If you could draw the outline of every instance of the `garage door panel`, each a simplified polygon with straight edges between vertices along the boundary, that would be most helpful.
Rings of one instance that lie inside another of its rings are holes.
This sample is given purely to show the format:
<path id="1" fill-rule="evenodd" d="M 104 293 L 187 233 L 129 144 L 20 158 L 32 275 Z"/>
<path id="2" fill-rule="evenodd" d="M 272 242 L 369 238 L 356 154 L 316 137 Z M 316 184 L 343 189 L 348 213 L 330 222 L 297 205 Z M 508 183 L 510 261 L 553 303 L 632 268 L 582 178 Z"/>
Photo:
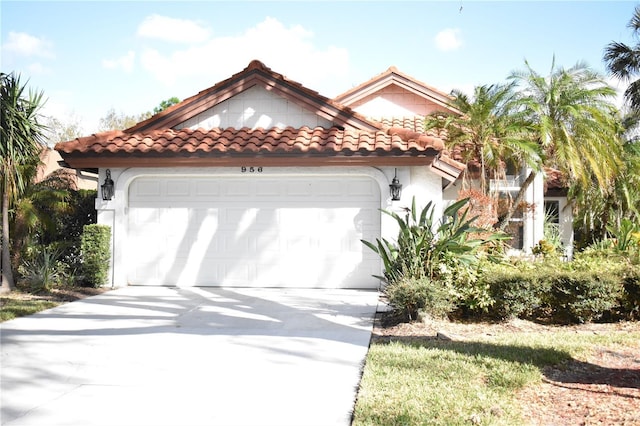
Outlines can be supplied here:
<path id="1" fill-rule="evenodd" d="M 171 181 L 166 183 L 166 194 L 171 197 L 190 197 L 191 193 L 190 188 L 190 183 L 186 181 Z"/>
<path id="2" fill-rule="evenodd" d="M 263 181 L 261 180 L 256 182 L 255 187 L 255 196 L 259 199 L 270 198 L 275 196 L 280 197 L 282 194 L 282 185 L 274 185 L 272 180 L 267 181 Z"/>
<path id="3" fill-rule="evenodd" d="M 362 200 L 366 200 L 370 199 L 370 195 L 372 191 L 380 191 L 376 183 L 372 181 L 358 181 L 356 182 L 347 182 L 345 186 L 346 188 L 346 194 L 349 198 L 353 199 Z"/>
<path id="4" fill-rule="evenodd" d="M 132 190 L 137 200 L 138 199 L 155 199 L 162 195 L 161 187 L 161 182 L 152 180 L 148 180 L 144 181 L 140 181 Z"/>
<path id="5" fill-rule="evenodd" d="M 193 194 L 197 197 L 219 197 L 221 194 L 220 184 L 218 181 L 207 179 L 209 180 L 197 179 L 190 184 L 193 186 Z"/>
<path id="6" fill-rule="evenodd" d="M 248 179 L 235 177 L 223 178 L 141 178 L 133 181 L 130 190 L 130 215 L 128 232 L 133 253 L 140 252 L 138 259 L 130 265 L 129 281 L 133 284 L 239 286 L 330 287 L 372 288 L 378 285 L 371 275 L 379 273 L 380 260 L 361 243 L 361 239 L 371 240 L 380 237 L 380 192 L 377 182 L 367 177 L 338 178 L 295 176 Z"/>

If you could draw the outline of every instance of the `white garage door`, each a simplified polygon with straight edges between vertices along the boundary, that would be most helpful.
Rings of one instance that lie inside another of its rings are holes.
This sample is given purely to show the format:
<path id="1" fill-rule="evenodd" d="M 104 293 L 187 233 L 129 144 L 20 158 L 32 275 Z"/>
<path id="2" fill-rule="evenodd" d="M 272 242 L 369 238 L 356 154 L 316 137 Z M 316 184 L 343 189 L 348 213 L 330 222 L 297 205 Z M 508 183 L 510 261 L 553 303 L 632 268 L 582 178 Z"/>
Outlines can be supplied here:
<path id="1" fill-rule="evenodd" d="M 361 239 L 372 241 L 380 237 L 380 190 L 377 182 L 368 176 L 299 176 L 242 175 L 231 177 L 145 177 L 133 180 L 129 192 L 129 216 L 127 250 L 128 284 L 137 285 L 286 287 L 377 288 L 378 282 L 372 275 L 380 273 L 380 259 L 361 243 Z"/>

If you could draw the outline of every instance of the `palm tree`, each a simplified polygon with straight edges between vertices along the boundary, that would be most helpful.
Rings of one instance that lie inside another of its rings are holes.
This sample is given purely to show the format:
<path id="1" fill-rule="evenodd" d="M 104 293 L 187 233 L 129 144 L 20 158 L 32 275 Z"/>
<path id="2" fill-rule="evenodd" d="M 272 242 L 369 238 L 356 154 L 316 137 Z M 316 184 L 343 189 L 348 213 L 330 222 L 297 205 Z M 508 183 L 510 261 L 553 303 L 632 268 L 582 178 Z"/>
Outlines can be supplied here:
<path id="1" fill-rule="evenodd" d="M 60 170 L 49 175 L 40 182 L 29 185 L 14 204 L 11 226 L 13 258 L 20 258 L 27 247 L 31 249 L 52 244 L 58 244 L 65 237 L 59 233 L 65 224 L 59 222 L 68 218 L 68 212 L 72 207 L 68 202 L 71 197 L 70 188 L 72 184 L 70 177 Z M 35 177 L 35 168 L 30 174 Z"/>
<path id="2" fill-rule="evenodd" d="M 544 77 L 539 74 L 525 61 L 526 70 L 512 73 L 510 77 L 520 88 L 520 96 L 518 102 L 523 112 L 528 115 L 545 160 L 545 165 L 561 171 L 571 183 L 586 186 L 596 182 L 601 191 L 607 191 L 614 177 L 618 174 L 622 164 L 622 153 L 619 135 L 619 122 L 616 109 L 612 102 L 615 97 L 615 90 L 608 85 L 601 76 L 580 63 L 568 69 L 556 66 L 553 58 L 550 75 Z M 528 187 L 534 180 L 537 174 L 537 170 L 531 170 L 514 201 L 515 206 L 521 202 Z M 498 225 L 499 229 L 505 229 L 511 217 L 508 213 Z"/>
<path id="3" fill-rule="evenodd" d="M 1 291 L 8 291 L 14 288 L 14 281 L 11 263 L 9 237 L 9 208 L 18 198 L 29 182 L 22 174 L 23 166 L 37 158 L 39 153 L 43 146 L 45 127 L 38 122 L 38 113 L 43 104 L 43 93 L 30 92 L 25 94 L 26 85 L 21 85 L 19 75 L 0 73 L 0 156 L 0 188 L 2 192 L 1 204 L 2 216 L 2 243 L 1 272 L 2 278 Z"/>
<path id="4" fill-rule="evenodd" d="M 498 203 L 499 193 L 493 192 L 487 183 L 489 179 L 501 179 L 505 177 L 508 164 L 518 169 L 526 166 L 539 171 L 542 163 L 539 147 L 532 138 L 530 126 L 526 116 L 518 109 L 514 89 L 514 83 L 476 86 L 472 100 L 465 94 L 457 90 L 452 91 L 453 99 L 451 103 L 463 115 L 446 114 L 438 111 L 425 119 L 425 128 L 437 128 L 447 131 L 447 148 L 459 154 L 468 167 L 463 178 L 467 181 L 474 177 L 478 179 L 483 200 L 489 199 L 494 208 Z M 516 208 L 509 205 L 508 208 Z"/>
<path id="5" fill-rule="evenodd" d="M 625 100 L 630 107 L 635 110 L 640 110 L 640 79 L 636 78 L 640 75 L 640 43 L 630 46 L 620 42 L 612 42 L 605 47 L 604 60 L 608 72 L 614 76 L 622 80 L 630 83 L 624 93 Z M 632 17 L 627 26 L 632 29 L 634 38 L 640 38 L 640 6 L 636 6 Z"/>
<path id="6" fill-rule="evenodd" d="M 607 229 L 611 226 L 619 228 L 624 218 L 637 222 L 640 221 L 640 142 L 637 131 L 640 120 L 640 111 L 634 110 L 625 115 L 622 120 L 621 136 L 623 143 L 623 166 L 621 171 L 610 186 L 610 190 L 604 193 L 598 189 L 598 185 L 586 186 L 575 186 L 570 189 L 570 196 L 576 207 L 575 221 L 581 225 L 581 244 L 586 245 L 606 237 Z"/>
<path id="7" fill-rule="evenodd" d="M 451 103 L 462 115 L 447 114 L 437 111 L 425 119 L 426 128 L 439 128 L 447 131 L 447 144 L 449 149 L 459 152 L 465 162 L 478 168 L 478 177 L 483 194 L 488 192 L 487 180 L 492 177 L 497 178 L 504 176 L 507 161 L 522 162 L 533 167 L 540 166 L 540 157 L 537 145 L 531 141 L 527 122 L 523 120 L 524 116 L 515 109 L 513 84 L 505 85 L 494 84 L 475 87 L 472 99 L 459 90 L 452 90 L 453 99 Z"/>

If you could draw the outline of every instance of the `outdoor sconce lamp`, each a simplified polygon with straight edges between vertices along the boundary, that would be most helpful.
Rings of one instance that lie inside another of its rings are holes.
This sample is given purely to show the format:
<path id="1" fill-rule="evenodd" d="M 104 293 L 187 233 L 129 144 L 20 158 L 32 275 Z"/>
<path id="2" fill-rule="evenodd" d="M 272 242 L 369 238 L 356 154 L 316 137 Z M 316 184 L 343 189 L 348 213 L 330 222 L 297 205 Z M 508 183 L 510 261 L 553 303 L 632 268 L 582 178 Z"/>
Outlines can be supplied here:
<path id="1" fill-rule="evenodd" d="M 399 181 L 397 177 L 397 169 L 395 169 L 394 174 L 395 174 L 391 184 L 390 185 L 389 184 L 392 201 L 396 201 L 400 200 L 401 196 L 402 189 L 402 185 Z"/>
<path id="2" fill-rule="evenodd" d="M 114 182 L 111 178 L 111 173 L 110 169 L 106 169 L 106 177 L 104 182 L 101 186 L 102 198 L 104 200 L 110 200 L 113 198 L 114 194 Z"/>

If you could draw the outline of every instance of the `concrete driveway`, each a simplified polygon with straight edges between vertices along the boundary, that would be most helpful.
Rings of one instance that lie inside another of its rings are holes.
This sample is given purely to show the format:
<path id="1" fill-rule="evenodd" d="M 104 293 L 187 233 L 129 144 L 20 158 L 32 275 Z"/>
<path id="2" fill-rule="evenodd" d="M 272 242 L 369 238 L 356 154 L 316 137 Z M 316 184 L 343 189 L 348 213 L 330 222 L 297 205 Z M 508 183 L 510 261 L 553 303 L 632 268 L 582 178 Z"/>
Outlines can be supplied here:
<path id="1" fill-rule="evenodd" d="M 345 290 L 235 289 L 196 288 L 127 287 L 1 324 L 1 424 L 6 425 L 154 425 L 298 425 L 349 425 L 363 362 L 366 355 L 378 300 L 378 292 Z"/>

